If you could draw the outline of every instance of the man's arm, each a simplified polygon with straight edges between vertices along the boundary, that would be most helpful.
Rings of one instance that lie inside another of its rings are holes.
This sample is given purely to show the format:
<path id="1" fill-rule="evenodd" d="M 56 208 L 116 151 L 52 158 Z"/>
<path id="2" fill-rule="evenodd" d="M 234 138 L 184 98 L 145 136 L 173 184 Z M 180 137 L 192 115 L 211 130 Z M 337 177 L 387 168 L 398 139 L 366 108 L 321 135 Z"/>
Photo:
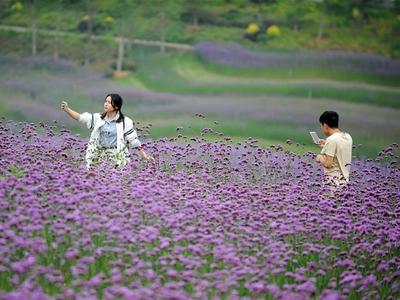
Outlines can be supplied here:
<path id="1" fill-rule="evenodd" d="M 322 165 L 324 167 L 330 169 L 328 168 L 332 168 L 333 164 L 333 158 L 335 157 L 325 154 L 318 154 L 316 158 L 316 161 Z"/>

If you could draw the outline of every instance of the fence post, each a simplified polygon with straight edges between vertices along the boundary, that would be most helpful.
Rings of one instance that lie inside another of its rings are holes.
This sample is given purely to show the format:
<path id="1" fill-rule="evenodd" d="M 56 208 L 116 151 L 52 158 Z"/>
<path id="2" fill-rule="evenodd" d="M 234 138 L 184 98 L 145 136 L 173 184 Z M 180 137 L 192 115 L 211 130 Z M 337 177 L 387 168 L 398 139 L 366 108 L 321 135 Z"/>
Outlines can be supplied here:
<path id="1" fill-rule="evenodd" d="M 117 37 L 118 47 L 118 48 L 117 67 L 116 65 L 117 69 L 116 71 L 118 72 L 122 71 L 123 62 L 124 52 L 124 39 L 123 37 L 119 37 L 118 39 Z"/>
<path id="2" fill-rule="evenodd" d="M 54 44 L 53 51 L 54 49 L 53 55 L 53 59 L 56 61 L 60 60 L 59 59 L 59 42 L 58 35 L 56 34 L 54 34 Z M 57 17 L 56 24 L 56 31 L 57 33 L 60 29 L 60 22 L 58 18 Z M 62 11 L 62 0 L 58 0 L 57 6 L 58 4 L 58 10 L 61 11 Z"/>
<path id="3" fill-rule="evenodd" d="M 37 38 L 36 19 L 36 13 L 35 8 L 36 4 L 36 0 L 33 0 L 32 5 L 31 11 L 32 15 L 31 17 L 32 19 L 32 25 L 31 23 L 32 29 L 32 56 L 35 56 L 37 53 Z"/>
<path id="4" fill-rule="evenodd" d="M 165 52 L 165 25 L 166 27 L 165 13 L 163 12 L 161 12 L 160 17 L 161 32 L 160 41 L 160 50 L 163 55 Z"/>
<path id="5" fill-rule="evenodd" d="M 92 43 L 92 13 L 92 0 L 87 0 L 87 14 L 88 18 L 87 23 L 87 31 L 85 47 L 85 56 L 84 65 L 87 66 L 89 65 L 91 58 L 91 52 L 90 54 Z"/>
<path id="6" fill-rule="evenodd" d="M 322 8 L 320 14 L 320 23 L 318 33 L 318 40 L 321 40 L 323 38 L 325 23 L 326 13 L 327 9 L 327 5 L 326 0 L 322 0 Z"/>
<path id="7" fill-rule="evenodd" d="M 54 48 L 53 59 L 56 61 L 60 60 L 59 59 L 58 42 L 58 36 L 56 35 L 54 35 Z"/>

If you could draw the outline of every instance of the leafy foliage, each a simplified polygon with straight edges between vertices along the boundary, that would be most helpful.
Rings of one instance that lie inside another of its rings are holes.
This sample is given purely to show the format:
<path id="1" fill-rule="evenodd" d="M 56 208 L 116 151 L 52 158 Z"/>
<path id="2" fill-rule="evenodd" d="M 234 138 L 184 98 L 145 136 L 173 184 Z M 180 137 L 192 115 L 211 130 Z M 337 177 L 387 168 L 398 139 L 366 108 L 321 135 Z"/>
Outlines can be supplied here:
<path id="1" fill-rule="evenodd" d="M 351 37 L 355 35 L 354 31 L 362 30 L 361 40 L 366 41 L 355 50 L 371 52 L 368 46 L 371 42 L 375 45 L 372 51 L 398 57 L 397 45 L 399 39 L 397 34 L 399 7 L 397 2 L 379 0 L 353 1 L 328 0 L 320 1 L 292 0 L 258 1 L 233 0 L 227 1 L 187 1 L 183 0 L 119 1 L 90 0 L 84 1 L 65 0 L 51 1 L 19 1 L 5 0 L 0 3 L 1 24 L 31 26 L 32 3 L 34 3 L 39 27 L 47 29 L 59 28 L 61 30 L 86 32 L 90 26 L 95 34 L 103 34 L 122 35 L 126 37 L 159 40 L 162 35 L 170 42 L 192 42 L 217 39 L 238 41 L 245 43 L 247 38 L 265 49 L 273 47 L 288 48 L 324 48 L 354 49 Z M 267 38 L 264 33 L 272 25 L 277 25 L 285 34 L 285 38 L 272 40 Z M 252 23 L 259 27 L 260 35 L 246 32 L 246 27 Z M 314 42 L 323 23 L 323 41 Z M 335 32 L 341 30 L 343 36 L 350 36 L 342 43 Z M 232 37 L 218 32 L 237 32 Z M 83 18 L 90 15 L 90 21 Z"/>

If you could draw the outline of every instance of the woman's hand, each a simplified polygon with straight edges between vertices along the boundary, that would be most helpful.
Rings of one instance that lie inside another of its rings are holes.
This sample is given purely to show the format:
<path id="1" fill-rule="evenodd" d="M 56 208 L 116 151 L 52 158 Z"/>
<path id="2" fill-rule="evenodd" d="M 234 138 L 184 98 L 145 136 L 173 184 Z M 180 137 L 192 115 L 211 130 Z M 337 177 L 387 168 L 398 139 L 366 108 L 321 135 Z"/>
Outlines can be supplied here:
<path id="1" fill-rule="evenodd" d="M 153 156 L 149 155 L 145 156 L 147 157 L 143 157 L 147 160 L 146 161 L 153 163 L 155 163 L 155 160 Z"/>
<path id="2" fill-rule="evenodd" d="M 68 103 L 65 101 L 61 101 L 61 105 L 60 105 L 62 110 L 66 112 L 68 109 Z"/>
<path id="3" fill-rule="evenodd" d="M 77 112 L 69 108 L 68 103 L 65 101 L 61 101 L 61 102 L 60 106 L 62 110 L 68 114 L 73 119 L 78 121 L 80 116 L 81 115 Z"/>
<path id="4" fill-rule="evenodd" d="M 149 155 L 141 148 L 140 147 L 139 151 L 142 157 L 147 161 L 153 163 L 155 163 L 155 160 L 153 156 Z"/>

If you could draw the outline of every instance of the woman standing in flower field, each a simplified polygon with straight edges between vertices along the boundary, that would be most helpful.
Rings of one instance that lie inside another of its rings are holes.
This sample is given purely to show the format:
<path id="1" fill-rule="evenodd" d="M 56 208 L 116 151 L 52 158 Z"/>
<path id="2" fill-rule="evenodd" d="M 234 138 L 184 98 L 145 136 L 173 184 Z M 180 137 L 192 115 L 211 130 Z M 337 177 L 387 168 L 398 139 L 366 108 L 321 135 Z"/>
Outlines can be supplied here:
<path id="1" fill-rule="evenodd" d="M 129 152 L 128 147 L 137 148 L 142 157 L 149 161 L 154 162 L 154 158 L 146 153 L 141 147 L 141 143 L 138 138 L 136 131 L 133 126 L 133 121 L 121 112 L 123 101 L 121 96 L 117 94 L 109 94 L 105 97 L 104 106 L 104 113 L 90 113 L 86 112 L 81 114 L 69 108 L 66 101 L 61 101 L 61 109 L 67 113 L 72 118 L 84 124 L 92 131 L 89 142 L 87 147 L 85 159 L 87 168 L 104 160 L 114 163 L 119 168 L 123 168 L 129 161 Z"/>

